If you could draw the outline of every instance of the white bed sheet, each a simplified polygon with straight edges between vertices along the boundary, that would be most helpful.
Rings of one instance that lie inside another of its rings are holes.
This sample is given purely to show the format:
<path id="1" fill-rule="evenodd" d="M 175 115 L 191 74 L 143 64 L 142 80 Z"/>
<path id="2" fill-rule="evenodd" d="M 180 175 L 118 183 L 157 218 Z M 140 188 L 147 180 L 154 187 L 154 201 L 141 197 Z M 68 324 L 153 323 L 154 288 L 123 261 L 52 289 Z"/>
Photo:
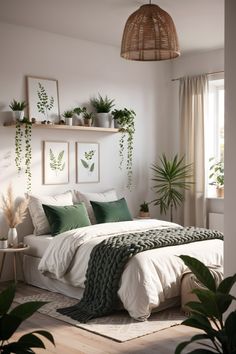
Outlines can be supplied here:
<path id="1" fill-rule="evenodd" d="M 51 235 L 36 236 L 32 234 L 33 235 L 28 235 L 24 237 L 24 244 L 26 244 L 31 247 L 25 253 L 34 257 L 42 258 L 46 250 L 53 238 Z"/>

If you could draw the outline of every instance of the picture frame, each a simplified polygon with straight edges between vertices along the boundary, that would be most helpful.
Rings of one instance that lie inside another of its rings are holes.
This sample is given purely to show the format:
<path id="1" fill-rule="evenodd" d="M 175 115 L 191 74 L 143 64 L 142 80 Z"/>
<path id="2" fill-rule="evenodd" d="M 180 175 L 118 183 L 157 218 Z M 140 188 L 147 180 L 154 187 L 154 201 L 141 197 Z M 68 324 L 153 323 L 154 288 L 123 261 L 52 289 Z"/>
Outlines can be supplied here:
<path id="1" fill-rule="evenodd" d="M 60 117 L 59 103 L 59 99 L 58 80 L 55 79 L 43 78 L 35 76 L 26 76 L 27 84 L 28 111 L 30 122 L 34 118 L 36 122 L 40 122 L 44 121 L 54 123 L 59 123 Z"/>
<path id="2" fill-rule="evenodd" d="M 76 183 L 98 183 L 100 180 L 100 147 L 98 142 L 76 142 Z"/>
<path id="3" fill-rule="evenodd" d="M 69 182 L 69 142 L 63 141 L 43 141 L 43 184 L 47 185 L 68 184 Z"/>

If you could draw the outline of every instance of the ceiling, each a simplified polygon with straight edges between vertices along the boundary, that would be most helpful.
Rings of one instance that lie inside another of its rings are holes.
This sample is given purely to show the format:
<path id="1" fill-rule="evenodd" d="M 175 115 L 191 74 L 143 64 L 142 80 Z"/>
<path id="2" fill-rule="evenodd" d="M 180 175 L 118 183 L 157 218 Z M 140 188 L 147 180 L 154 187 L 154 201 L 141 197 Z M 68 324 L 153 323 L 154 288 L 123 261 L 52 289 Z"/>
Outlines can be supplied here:
<path id="1" fill-rule="evenodd" d="M 123 29 L 128 16 L 140 6 L 149 1 L 139 0 L 0 0 L 0 21 L 21 25 L 77 38 L 116 46 L 120 46 Z M 187 53 L 197 51 L 205 51 L 224 47 L 224 0 L 152 0 L 171 15 L 175 23 L 179 38 L 182 53 Z"/>

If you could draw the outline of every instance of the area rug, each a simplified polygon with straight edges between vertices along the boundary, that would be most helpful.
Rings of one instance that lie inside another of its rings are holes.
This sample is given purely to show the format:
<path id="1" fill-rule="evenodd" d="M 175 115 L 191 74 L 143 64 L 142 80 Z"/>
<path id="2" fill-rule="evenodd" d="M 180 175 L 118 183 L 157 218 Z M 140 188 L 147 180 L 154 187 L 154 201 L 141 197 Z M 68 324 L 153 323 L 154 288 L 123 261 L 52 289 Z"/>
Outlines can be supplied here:
<path id="1" fill-rule="evenodd" d="M 80 328 L 97 334 L 114 340 L 120 342 L 124 342 L 156 332 L 180 324 L 185 318 L 182 312 L 181 313 L 179 308 L 173 308 L 152 314 L 148 320 L 143 322 L 136 321 L 129 317 L 129 316 L 125 311 L 121 311 L 109 316 L 103 317 L 96 319 L 90 320 L 87 324 L 83 324 L 68 317 L 60 314 L 56 311 L 56 309 L 74 305 L 79 301 L 56 293 L 46 292 L 42 294 L 24 297 L 17 297 L 14 301 L 21 304 L 30 301 L 48 301 L 49 303 L 42 307 L 39 312 L 45 315 L 50 316 L 64 322 L 71 324 Z"/>

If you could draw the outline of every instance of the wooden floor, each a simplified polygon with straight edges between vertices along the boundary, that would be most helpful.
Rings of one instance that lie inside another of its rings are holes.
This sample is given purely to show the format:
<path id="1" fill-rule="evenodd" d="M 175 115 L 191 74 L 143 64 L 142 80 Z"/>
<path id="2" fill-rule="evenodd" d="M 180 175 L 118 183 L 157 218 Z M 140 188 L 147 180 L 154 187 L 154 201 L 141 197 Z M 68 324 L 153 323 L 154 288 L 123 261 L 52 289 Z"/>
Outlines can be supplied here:
<path id="1" fill-rule="evenodd" d="M 124 354 L 128 353 L 147 354 L 165 354 L 174 353 L 177 344 L 185 340 L 187 340 L 193 335 L 197 333 L 189 327 L 179 325 L 165 330 L 123 343 L 118 343 L 112 340 L 103 337 L 78 328 L 68 324 L 37 312 L 35 315 L 22 324 L 14 338 L 15 340 L 27 331 L 31 331 L 34 329 L 44 329 L 50 331 L 53 335 L 56 343 L 56 347 L 53 347 L 50 343 L 45 341 L 47 349 L 45 350 L 35 350 L 36 353 L 79 354 Z M 28 296 L 42 292 L 39 288 L 28 286 L 19 282 L 17 286 L 17 295 L 24 296 Z M 6 284 L 0 284 L 0 289 L 6 288 Z M 194 349 L 197 346 L 192 346 L 188 348 Z"/>

